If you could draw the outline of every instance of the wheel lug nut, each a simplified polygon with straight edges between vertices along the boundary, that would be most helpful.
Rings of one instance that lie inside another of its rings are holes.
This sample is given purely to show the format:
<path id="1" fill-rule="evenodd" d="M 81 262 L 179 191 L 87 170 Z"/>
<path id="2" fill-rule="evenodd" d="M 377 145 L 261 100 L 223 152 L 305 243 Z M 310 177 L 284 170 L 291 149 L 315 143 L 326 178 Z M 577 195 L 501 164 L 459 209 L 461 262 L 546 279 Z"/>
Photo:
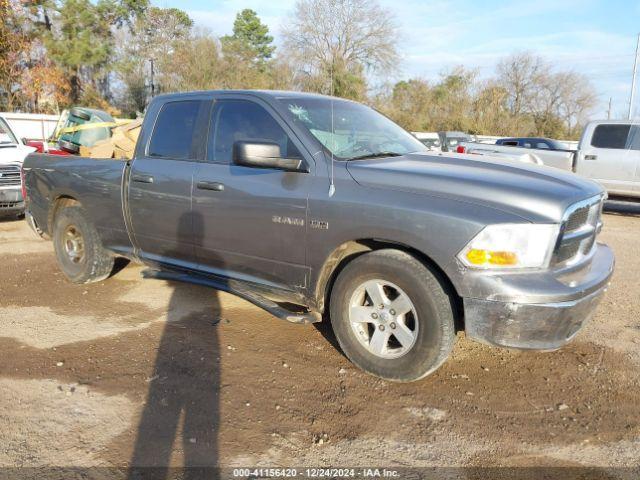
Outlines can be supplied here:
<path id="1" fill-rule="evenodd" d="M 378 314 L 374 312 L 371 315 L 371 316 L 373 319 L 377 319 L 378 318 Z"/>
<path id="2" fill-rule="evenodd" d="M 396 324 L 393 322 L 390 323 L 390 328 L 393 329 L 397 328 L 396 327 Z"/>
<path id="3" fill-rule="evenodd" d="M 396 314 L 395 310 L 391 309 L 389 313 L 392 315 L 395 315 Z"/>
<path id="4" fill-rule="evenodd" d="M 384 305 L 382 304 L 380 304 L 379 307 L 379 309 L 384 309 Z"/>
<path id="5" fill-rule="evenodd" d="M 380 331 L 384 331 L 385 330 L 385 326 L 383 325 L 379 325 L 379 327 L 378 327 Z"/>

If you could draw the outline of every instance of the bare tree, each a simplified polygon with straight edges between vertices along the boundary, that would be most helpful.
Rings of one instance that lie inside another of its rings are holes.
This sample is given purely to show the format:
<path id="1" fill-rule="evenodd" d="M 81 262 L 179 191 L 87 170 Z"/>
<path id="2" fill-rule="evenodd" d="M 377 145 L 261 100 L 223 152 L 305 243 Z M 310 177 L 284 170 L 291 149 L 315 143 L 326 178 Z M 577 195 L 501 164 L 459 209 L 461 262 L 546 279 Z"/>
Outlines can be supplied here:
<path id="1" fill-rule="evenodd" d="M 564 72 L 553 73 L 547 70 L 538 75 L 533 84 L 535 88 L 533 95 L 526 112 L 531 114 L 533 118 L 537 134 L 552 137 L 557 137 L 563 134 L 564 126 L 559 111 L 561 107 L 563 84 L 568 74 Z"/>
<path id="2" fill-rule="evenodd" d="M 397 47 L 398 33 L 394 18 L 390 11 L 383 8 L 374 0 L 298 0 L 294 8 L 291 22 L 283 27 L 284 47 L 301 71 L 306 72 L 302 77 L 322 77 L 343 75 L 343 80 L 352 77 L 353 81 L 362 82 L 366 72 L 385 72 L 397 65 L 399 58 Z"/>
<path id="3" fill-rule="evenodd" d="M 162 79 L 162 86 L 165 91 L 184 91 L 214 89 L 224 87 L 221 77 L 223 70 L 219 42 L 205 30 L 196 30 L 192 35 L 176 43 L 175 50 L 168 55 L 161 57 L 159 63 L 160 70 L 164 72 Z"/>
<path id="4" fill-rule="evenodd" d="M 583 123 L 596 102 L 596 96 L 592 87 L 584 75 L 574 72 L 561 70 L 537 57 L 526 54 L 515 54 L 501 62 L 497 77 L 486 79 L 479 78 L 476 72 L 459 67 L 443 74 L 439 82 L 429 83 L 420 79 L 412 79 L 399 82 L 374 98 L 375 106 L 406 128 L 413 130 L 429 131 L 446 130 L 465 130 L 471 133 L 510 136 L 546 136 L 554 138 L 574 139 L 579 131 L 578 126 Z"/>
<path id="5" fill-rule="evenodd" d="M 509 98 L 509 105 L 510 111 L 513 116 L 518 116 L 526 112 L 529 107 L 534 102 L 542 77 L 547 75 L 549 69 L 541 58 L 528 52 L 521 52 L 512 54 L 498 63 L 497 68 L 498 83 L 508 92 Z"/>
<path id="6" fill-rule="evenodd" d="M 22 91 L 20 87 L 20 81 L 27 64 L 28 56 L 31 49 L 32 40 L 26 28 L 27 24 L 27 19 L 24 6 L 16 0 L 0 0 L 0 16 L 3 20 L 0 24 L 0 108 L 6 108 L 10 110 L 18 107 L 22 96 Z"/>
<path id="7" fill-rule="evenodd" d="M 477 91 L 473 99 L 473 119 L 472 123 L 474 127 L 475 133 L 489 135 L 511 135 L 513 132 L 513 123 L 509 111 L 507 107 L 508 95 L 507 91 L 501 86 L 496 84 L 495 80 L 489 80 L 483 82 L 478 86 Z"/>
<path id="8" fill-rule="evenodd" d="M 392 118 L 400 125 L 404 128 L 411 131 L 426 131 L 432 129 L 431 120 L 433 103 L 431 85 L 425 80 L 417 78 L 405 81 L 401 81 L 393 85 L 388 84 L 376 95 L 372 99 L 372 103 L 376 108 Z"/>
<path id="9" fill-rule="evenodd" d="M 175 53 L 178 47 L 191 38 L 193 22 L 184 11 L 174 8 L 149 7 L 143 15 L 138 16 L 130 29 L 120 29 L 115 31 L 115 68 L 119 77 L 125 88 L 121 92 L 120 106 L 127 112 L 143 112 L 150 98 L 151 90 L 151 62 L 153 62 L 154 77 L 153 81 L 156 92 L 171 90 L 176 66 L 174 62 Z"/>
<path id="10" fill-rule="evenodd" d="M 497 84 L 504 88 L 508 95 L 508 106 L 512 119 L 513 134 L 534 134 L 554 137 L 563 136 L 570 138 L 575 136 L 575 127 L 584 121 L 586 116 L 596 103 L 596 97 L 592 87 L 584 75 L 569 71 L 559 71 L 539 57 L 527 52 L 519 52 L 511 55 L 500 62 L 497 67 Z"/>
<path id="11" fill-rule="evenodd" d="M 574 138 L 578 133 L 576 127 L 586 122 L 586 118 L 597 103 L 597 96 L 592 85 L 584 75 L 573 72 L 568 72 L 564 77 L 562 83 L 562 88 L 560 94 L 561 100 L 558 112 L 563 118 L 566 125 L 567 135 L 568 138 Z"/>

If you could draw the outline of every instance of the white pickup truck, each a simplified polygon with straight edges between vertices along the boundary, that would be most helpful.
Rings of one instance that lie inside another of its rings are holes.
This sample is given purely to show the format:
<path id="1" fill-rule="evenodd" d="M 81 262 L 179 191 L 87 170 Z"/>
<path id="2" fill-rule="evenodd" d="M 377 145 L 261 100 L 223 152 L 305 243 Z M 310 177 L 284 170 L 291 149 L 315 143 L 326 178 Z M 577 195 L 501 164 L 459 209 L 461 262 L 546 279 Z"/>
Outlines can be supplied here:
<path id="1" fill-rule="evenodd" d="M 24 203 L 21 185 L 21 167 L 24 160 L 27 155 L 36 149 L 23 144 L 4 119 L 0 116 L 0 217 L 19 215 L 24 214 Z"/>
<path id="2" fill-rule="evenodd" d="M 467 142 L 462 144 L 457 152 L 484 155 L 513 154 L 515 160 L 544 165 L 574 172 L 581 176 L 595 180 L 602 184 L 611 196 L 640 197 L 640 124 L 629 120 L 604 120 L 590 122 L 584 129 L 576 151 L 566 150 L 535 149 L 502 145 L 493 145 Z"/>

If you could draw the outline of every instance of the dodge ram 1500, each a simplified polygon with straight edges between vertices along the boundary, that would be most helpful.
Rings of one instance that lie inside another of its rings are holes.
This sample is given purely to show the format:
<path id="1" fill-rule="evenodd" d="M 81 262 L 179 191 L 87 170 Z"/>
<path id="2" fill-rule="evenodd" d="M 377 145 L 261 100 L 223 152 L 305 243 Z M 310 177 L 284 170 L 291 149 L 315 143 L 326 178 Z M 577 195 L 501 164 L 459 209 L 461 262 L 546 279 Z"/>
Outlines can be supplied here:
<path id="1" fill-rule="evenodd" d="M 133 160 L 97 159 L 30 154 L 24 165 L 29 223 L 40 235 L 51 238 L 61 270 L 74 283 L 102 280 L 111 275 L 116 255 L 147 264 L 147 276 L 207 285 L 237 294 L 281 318 L 298 324 L 329 320 L 344 354 L 365 371 L 390 380 L 412 381 L 430 374 L 448 358 L 459 328 L 473 339 L 502 347 L 555 350 L 571 339 L 591 315 L 608 285 L 615 261 L 610 248 L 598 242 L 604 191 L 598 184 L 558 169 L 493 160 L 488 156 L 434 154 L 409 133 L 367 106 L 346 100 L 296 92 L 252 91 L 216 91 L 164 95 L 154 99 L 147 110 Z"/>

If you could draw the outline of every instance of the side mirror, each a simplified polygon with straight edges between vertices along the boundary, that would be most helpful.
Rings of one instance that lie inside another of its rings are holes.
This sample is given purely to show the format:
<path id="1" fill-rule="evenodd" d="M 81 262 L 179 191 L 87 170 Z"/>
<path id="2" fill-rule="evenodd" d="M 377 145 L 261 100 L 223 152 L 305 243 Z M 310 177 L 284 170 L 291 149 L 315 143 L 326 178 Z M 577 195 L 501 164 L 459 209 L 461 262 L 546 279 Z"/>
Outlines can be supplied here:
<path id="1" fill-rule="evenodd" d="M 256 168 L 267 168 L 278 169 L 288 171 L 303 171 L 302 167 L 303 163 L 301 159 L 287 158 L 282 158 L 280 152 L 280 147 L 278 144 L 269 142 L 257 142 L 239 141 L 234 143 L 233 152 L 233 159 L 235 164 Z"/>

